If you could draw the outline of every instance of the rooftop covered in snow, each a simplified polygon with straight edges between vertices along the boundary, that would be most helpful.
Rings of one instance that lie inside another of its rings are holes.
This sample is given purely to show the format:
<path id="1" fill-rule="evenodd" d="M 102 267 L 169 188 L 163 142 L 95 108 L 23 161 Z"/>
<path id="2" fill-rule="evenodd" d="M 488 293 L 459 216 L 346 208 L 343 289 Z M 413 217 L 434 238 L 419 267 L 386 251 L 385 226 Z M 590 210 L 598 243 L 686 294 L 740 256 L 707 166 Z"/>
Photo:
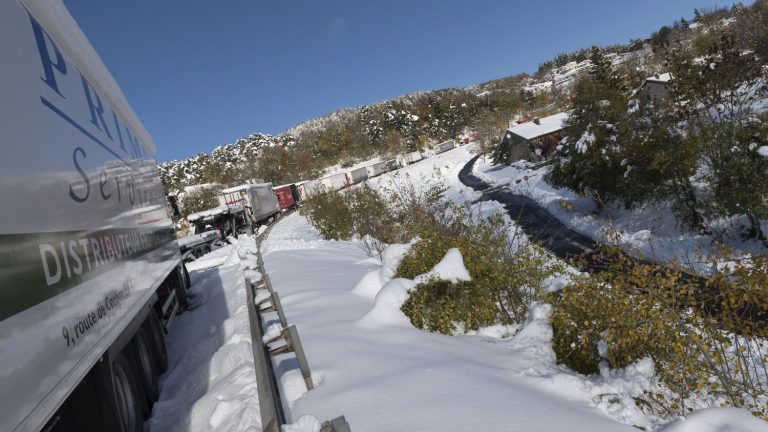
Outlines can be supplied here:
<path id="1" fill-rule="evenodd" d="M 647 82 L 654 82 L 665 83 L 671 81 L 673 77 L 670 73 L 664 73 L 660 74 L 657 74 L 653 76 L 649 77 L 645 79 L 643 85 Z"/>
<path id="2" fill-rule="evenodd" d="M 249 183 L 247 184 L 240 185 L 221 190 L 221 193 L 230 193 L 237 192 L 243 190 L 247 190 L 253 188 L 261 188 L 268 187 L 272 188 L 272 183 Z"/>
<path id="3" fill-rule="evenodd" d="M 556 132 L 564 128 L 564 123 L 568 118 L 568 113 L 562 112 L 553 115 L 533 120 L 516 125 L 508 129 L 509 132 L 528 140 L 534 139 L 546 135 Z"/>
<path id="4" fill-rule="evenodd" d="M 204 220 L 219 215 L 232 213 L 236 213 L 242 210 L 242 206 L 240 204 L 228 205 L 230 206 L 225 205 L 217 207 L 203 211 L 191 214 L 186 217 L 189 222 L 194 222 L 198 220 Z"/>

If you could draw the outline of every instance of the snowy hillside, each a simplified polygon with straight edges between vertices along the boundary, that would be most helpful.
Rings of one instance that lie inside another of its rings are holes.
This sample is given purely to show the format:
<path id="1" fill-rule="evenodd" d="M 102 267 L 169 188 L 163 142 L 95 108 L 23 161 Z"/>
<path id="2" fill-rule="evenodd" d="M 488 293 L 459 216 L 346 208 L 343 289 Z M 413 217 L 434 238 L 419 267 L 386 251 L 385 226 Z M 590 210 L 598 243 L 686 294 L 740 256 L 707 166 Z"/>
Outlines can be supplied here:
<path id="1" fill-rule="evenodd" d="M 676 260 L 692 264 L 703 271 L 712 263 L 706 257 L 713 252 L 722 240 L 737 253 L 763 253 L 765 248 L 758 240 L 742 240 L 740 233 L 747 222 L 745 217 L 722 218 L 713 223 L 718 235 L 714 236 L 695 232 L 680 224 L 673 214 L 671 202 L 650 203 L 628 210 L 618 203 L 609 206 L 597 214 L 595 204 L 592 200 L 564 189 L 557 189 L 543 181 L 549 167 L 534 168 L 531 163 L 517 162 L 509 166 L 497 166 L 482 157 L 474 167 L 474 173 L 491 184 L 507 188 L 513 193 L 532 198 L 569 227 L 597 241 L 607 242 L 609 235 L 618 235 L 618 239 L 624 246 L 642 256 L 659 261 L 670 262 Z M 763 221 L 763 226 L 768 230 L 768 222 Z"/>
<path id="2" fill-rule="evenodd" d="M 697 411 L 687 419 L 661 428 L 661 421 L 642 412 L 632 399 L 644 391 L 657 389 L 653 363 L 647 358 L 618 371 L 605 368 L 595 376 L 583 376 L 557 363 L 551 346 L 550 305 L 534 304 L 522 326 L 494 326 L 456 336 L 429 333 L 414 327 L 400 309 L 415 281 L 393 278 L 396 268 L 409 245 L 390 245 L 381 261 L 367 257 L 359 241 L 326 241 L 297 213 L 277 223 L 262 246 L 266 269 L 281 299 L 288 321 L 298 327 L 316 388 L 307 393 L 293 356 L 277 357 L 276 367 L 290 422 L 302 422 L 284 430 L 318 432 L 316 419 L 328 419 L 344 414 L 353 431 L 417 431 L 432 432 L 489 430 L 602 432 L 611 431 L 655 430 L 669 432 L 755 432 L 768 430 L 765 423 L 736 408 Z M 154 412 L 164 414 L 149 420 L 150 431 L 259 431 L 258 406 L 248 331 L 242 268 L 236 245 L 220 249 L 191 264 L 195 310 L 183 315 L 170 334 L 171 369 L 162 380 L 162 394 Z M 484 213 L 502 211 L 501 207 L 488 202 L 472 204 L 480 195 L 458 181 L 457 173 L 472 156 L 468 147 L 460 147 L 372 181 L 374 187 L 380 188 L 408 180 L 420 187 L 438 177 L 449 187 L 445 195 L 456 203 L 484 208 Z M 460 252 L 449 252 L 431 273 L 435 278 L 469 279 Z M 494 172 L 483 164 L 476 172 Z"/>

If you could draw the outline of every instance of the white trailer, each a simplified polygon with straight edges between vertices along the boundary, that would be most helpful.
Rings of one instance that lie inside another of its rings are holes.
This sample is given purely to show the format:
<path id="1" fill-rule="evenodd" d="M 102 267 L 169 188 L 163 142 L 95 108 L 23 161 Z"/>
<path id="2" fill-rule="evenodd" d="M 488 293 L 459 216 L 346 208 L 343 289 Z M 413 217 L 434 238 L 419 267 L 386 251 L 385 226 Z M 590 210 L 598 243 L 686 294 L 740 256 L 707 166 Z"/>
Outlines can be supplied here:
<path id="1" fill-rule="evenodd" d="M 324 177 L 318 180 L 326 187 L 331 190 L 336 190 L 344 188 L 347 185 L 346 180 L 346 173 L 337 173 Z"/>
<path id="2" fill-rule="evenodd" d="M 140 431 L 158 391 L 158 376 L 168 364 L 163 333 L 186 304 L 187 275 L 183 266 L 156 165 L 154 143 L 99 57 L 59 0 L 0 0 L 0 95 L 0 139 L 6 151 L 0 161 L 0 273 L 0 431 Z"/>
<path id="3" fill-rule="evenodd" d="M 434 154 L 439 154 L 447 151 L 452 149 L 456 147 L 456 143 L 452 140 L 448 140 L 438 144 L 434 146 Z"/>
<path id="4" fill-rule="evenodd" d="M 303 181 L 296 184 L 298 192 L 302 201 L 306 201 L 314 195 L 320 192 L 325 187 L 320 181 L 316 180 L 309 180 L 307 181 Z"/>
<path id="5" fill-rule="evenodd" d="M 273 190 L 272 183 L 250 183 L 222 190 L 218 196 L 219 204 L 234 207 L 241 206 L 245 208 L 246 212 L 250 219 L 252 224 L 262 224 L 281 212 L 280 211 L 277 198 Z"/>
<path id="6" fill-rule="evenodd" d="M 371 178 L 380 175 L 389 171 L 388 162 L 386 161 L 382 161 L 366 166 L 367 173 L 369 178 Z"/>
<path id="7" fill-rule="evenodd" d="M 419 161 L 423 159 L 422 154 L 418 151 L 399 156 L 397 160 L 400 166 L 404 167 Z"/>
<path id="8" fill-rule="evenodd" d="M 346 185 L 349 186 L 354 185 L 367 180 L 368 176 L 368 172 L 366 167 L 362 167 L 350 171 L 345 173 L 346 177 Z"/>

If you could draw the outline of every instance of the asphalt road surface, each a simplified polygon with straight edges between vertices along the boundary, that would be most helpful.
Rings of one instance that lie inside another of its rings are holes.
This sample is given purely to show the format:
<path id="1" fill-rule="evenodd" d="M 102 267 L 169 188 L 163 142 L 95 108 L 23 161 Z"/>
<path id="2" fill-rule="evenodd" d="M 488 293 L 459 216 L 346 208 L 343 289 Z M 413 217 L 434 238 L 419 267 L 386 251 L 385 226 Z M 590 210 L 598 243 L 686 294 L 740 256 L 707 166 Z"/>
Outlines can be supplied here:
<path id="1" fill-rule="evenodd" d="M 558 257 L 564 259 L 581 255 L 585 253 L 591 255 L 595 249 L 595 243 L 592 239 L 569 228 L 531 198 L 513 193 L 504 187 L 493 187 L 472 174 L 472 169 L 479 156 L 475 156 L 459 171 L 459 180 L 466 186 L 483 193 L 483 197 L 478 201 L 491 200 L 496 201 L 502 204 L 511 218 L 531 240 L 549 250 Z"/>

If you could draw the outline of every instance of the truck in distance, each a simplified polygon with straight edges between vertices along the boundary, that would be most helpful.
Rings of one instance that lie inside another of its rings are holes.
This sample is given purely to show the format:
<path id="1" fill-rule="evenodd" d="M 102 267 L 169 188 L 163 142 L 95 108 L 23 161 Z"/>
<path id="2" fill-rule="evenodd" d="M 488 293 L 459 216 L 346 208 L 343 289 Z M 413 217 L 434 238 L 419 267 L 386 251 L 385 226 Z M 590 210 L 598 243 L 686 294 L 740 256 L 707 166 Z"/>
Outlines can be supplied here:
<path id="1" fill-rule="evenodd" d="M 218 196 L 219 203 L 223 206 L 242 206 L 245 212 L 246 220 L 246 224 L 251 227 L 256 227 L 260 225 L 266 225 L 280 215 L 280 209 L 278 200 L 273 190 L 272 183 L 249 183 L 222 190 Z"/>

